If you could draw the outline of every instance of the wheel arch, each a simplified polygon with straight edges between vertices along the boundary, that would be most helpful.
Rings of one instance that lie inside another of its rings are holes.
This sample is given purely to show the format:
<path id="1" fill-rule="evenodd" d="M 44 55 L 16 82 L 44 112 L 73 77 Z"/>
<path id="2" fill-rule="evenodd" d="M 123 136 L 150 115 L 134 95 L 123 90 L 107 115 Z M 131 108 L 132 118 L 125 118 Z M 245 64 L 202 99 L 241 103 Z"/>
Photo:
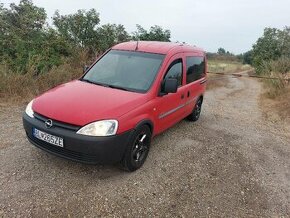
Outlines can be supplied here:
<path id="1" fill-rule="evenodd" d="M 136 129 L 144 125 L 147 125 L 149 128 L 153 136 L 154 126 L 154 125 L 152 121 L 148 119 L 143 119 L 145 120 L 141 120 L 140 123 L 139 121 L 135 127 L 135 129 Z"/>
<path id="2" fill-rule="evenodd" d="M 204 98 L 203 94 L 201 95 L 200 95 L 198 99 L 201 99 L 202 103 Z"/>

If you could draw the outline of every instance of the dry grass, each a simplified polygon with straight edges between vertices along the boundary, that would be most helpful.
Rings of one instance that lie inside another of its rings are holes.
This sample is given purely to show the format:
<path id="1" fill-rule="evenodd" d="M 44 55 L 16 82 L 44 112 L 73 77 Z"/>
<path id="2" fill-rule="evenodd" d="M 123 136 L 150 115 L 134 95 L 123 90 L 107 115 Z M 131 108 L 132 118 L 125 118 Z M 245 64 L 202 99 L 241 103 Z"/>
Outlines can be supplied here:
<path id="1" fill-rule="evenodd" d="M 279 78 L 281 79 L 269 80 L 265 80 L 265 84 L 268 90 L 267 94 L 269 98 L 275 98 L 280 96 L 284 96 L 285 91 L 287 94 L 287 87 L 289 86 L 290 76 L 290 58 L 288 57 L 282 57 L 277 60 L 273 61 L 275 60 L 268 61 L 263 62 L 263 70 L 261 74 L 262 75 L 269 77 Z"/>
<path id="2" fill-rule="evenodd" d="M 242 63 L 234 61 L 225 61 L 215 60 L 211 60 L 209 61 L 208 62 L 208 70 L 209 72 L 218 73 L 225 73 L 227 74 L 236 73 L 247 70 L 251 69 L 251 66 L 247 65 L 243 65 Z M 228 82 L 228 80 L 227 76 L 218 75 L 209 73 L 208 75 L 209 81 L 207 87 L 207 89 L 214 89 L 219 87 L 226 86 Z"/>
<path id="3" fill-rule="evenodd" d="M 265 113 L 266 117 L 274 121 L 281 120 L 290 120 L 290 83 L 289 85 L 290 79 L 290 57 L 282 57 L 277 60 L 273 61 L 264 62 L 262 75 L 266 75 L 265 76 L 278 78 L 280 79 L 266 80 L 263 81 L 265 91 L 261 98 L 261 105 Z"/>
<path id="4" fill-rule="evenodd" d="M 282 75 L 281 73 L 277 73 L 271 72 L 272 73 L 268 77 L 279 78 L 281 79 L 266 80 L 262 81 L 264 82 L 264 86 L 266 90 L 265 96 L 266 96 L 271 99 L 280 98 L 278 97 L 283 96 L 286 94 L 290 95 L 288 87 L 289 87 L 290 77 L 290 73 L 286 73 Z"/>
<path id="5" fill-rule="evenodd" d="M 232 61 L 234 62 L 228 61 L 227 61 L 212 60 L 208 61 L 208 71 L 211 72 L 228 73 L 234 73 L 251 69 L 251 66 L 247 65 L 244 65 L 240 62 Z"/>
<path id="6" fill-rule="evenodd" d="M 280 92 L 280 94 L 275 96 L 273 99 L 273 97 L 269 97 L 269 92 L 270 92 L 269 88 L 265 88 L 266 90 L 261 96 L 260 102 L 263 109 L 264 114 L 266 118 L 274 122 L 280 122 L 281 120 L 288 121 L 290 120 L 290 86 L 289 86 L 285 88 L 284 92 Z"/>
<path id="7" fill-rule="evenodd" d="M 32 73 L 29 73 L 24 75 L 14 74 L 6 74 L 2 73 L 0 74 L 1 78 L 0 83 L 0 102 L 3 106 L 3 104 L 16 103 L 20 103 L 27 102 L 35 96 L 47 90 L 60 84 L 77 78 L 81 76 L 82 72 L 82 67 L 75 68 L 68 64 L 66 64 L 59 67 L 54 68 L 47 73 L 35 77 Z"/>
<path id="8" fill-rule="evenodd" d="M 47 90 L 52 88 L 63 83 L 79 78 L 82 74 L 83 70 L 83 66 L 88 63 L 92 63 L 94 61 L 86 50 L 79 52 L 68 60 L 64 60 L 65 64 L 58 67 L 53 68 L 47 73 L 36 76 L 32 65 L 28 73 L 23 75 L 14 73 L 8 70 L 10 69 L 1 63 L 0 65 L 0 107 L 17 103 L 21 104 L 26 103 L 37 95 L 41 94 Z"/>

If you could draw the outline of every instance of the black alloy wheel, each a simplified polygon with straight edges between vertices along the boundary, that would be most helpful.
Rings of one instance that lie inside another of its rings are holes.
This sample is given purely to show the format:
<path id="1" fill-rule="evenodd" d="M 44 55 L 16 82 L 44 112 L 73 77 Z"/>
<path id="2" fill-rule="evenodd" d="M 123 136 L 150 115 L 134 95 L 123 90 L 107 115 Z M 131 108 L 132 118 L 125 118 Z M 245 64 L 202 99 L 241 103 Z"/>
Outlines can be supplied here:
<path id="1" fill-rule="evenodd" d="M 124 157 L 122 161 L 122 164 L 125 169 L 129 171 L 134 171 L 140 168 L 144 163 L 148 155 L 151 142 L 152 132 L 151 134 L 150 128 L 146 125 L 140 126 L 142 127 L 137 128 L 133 135 L 125 153 Z"/>
<path id="2" fill-rule="evenodd" d="M 202 98 L 199 98 L 195 105 L 195 106 L 191 114 L 187 117 L 189 119 L 187 120 L 193 121 L 197 121 L 199 118 L 201 113 L 202 105 Z"/>

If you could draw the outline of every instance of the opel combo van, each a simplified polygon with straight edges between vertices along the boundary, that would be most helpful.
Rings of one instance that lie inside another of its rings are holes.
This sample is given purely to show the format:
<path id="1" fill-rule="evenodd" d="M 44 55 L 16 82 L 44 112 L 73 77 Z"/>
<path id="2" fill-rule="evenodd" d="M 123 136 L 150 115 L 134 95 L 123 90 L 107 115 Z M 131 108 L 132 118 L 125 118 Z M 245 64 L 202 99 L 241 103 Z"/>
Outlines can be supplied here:
<path id="1" fill-rule="evenodd" d="M 46 151 L 62 157 L 86 163 L 98 164 L 121 163 L 126 170 L 133 171 L 141 167 L 146 159 L 150 148 L 151 139 L 175 124 L 185 118 L 192 121 L 197 121 L 200 116 L 206 85 L 207 62 L 205 52 L 201 49 L 183 44 L 166 42 L 148 42 L 142 41 L 136 42 L 132 41 L 115 45 L 97 60 L 93 65 L 89 67 L 81 78 L 58 86 L 33 99 L 28 105 L 23 116 L 23 123 L 29 141 L 38 147 Z"/>

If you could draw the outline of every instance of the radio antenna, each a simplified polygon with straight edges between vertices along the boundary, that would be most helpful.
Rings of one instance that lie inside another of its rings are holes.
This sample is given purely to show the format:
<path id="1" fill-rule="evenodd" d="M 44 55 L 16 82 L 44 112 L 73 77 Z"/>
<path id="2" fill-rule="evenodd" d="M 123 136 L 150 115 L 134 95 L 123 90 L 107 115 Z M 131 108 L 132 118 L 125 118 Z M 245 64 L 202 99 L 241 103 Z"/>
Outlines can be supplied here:
<path id="1" fill-rule="evenodd" d="M 137 40 L 135 50 L 136 52 L 138 50 L 139 40 Z"/>

